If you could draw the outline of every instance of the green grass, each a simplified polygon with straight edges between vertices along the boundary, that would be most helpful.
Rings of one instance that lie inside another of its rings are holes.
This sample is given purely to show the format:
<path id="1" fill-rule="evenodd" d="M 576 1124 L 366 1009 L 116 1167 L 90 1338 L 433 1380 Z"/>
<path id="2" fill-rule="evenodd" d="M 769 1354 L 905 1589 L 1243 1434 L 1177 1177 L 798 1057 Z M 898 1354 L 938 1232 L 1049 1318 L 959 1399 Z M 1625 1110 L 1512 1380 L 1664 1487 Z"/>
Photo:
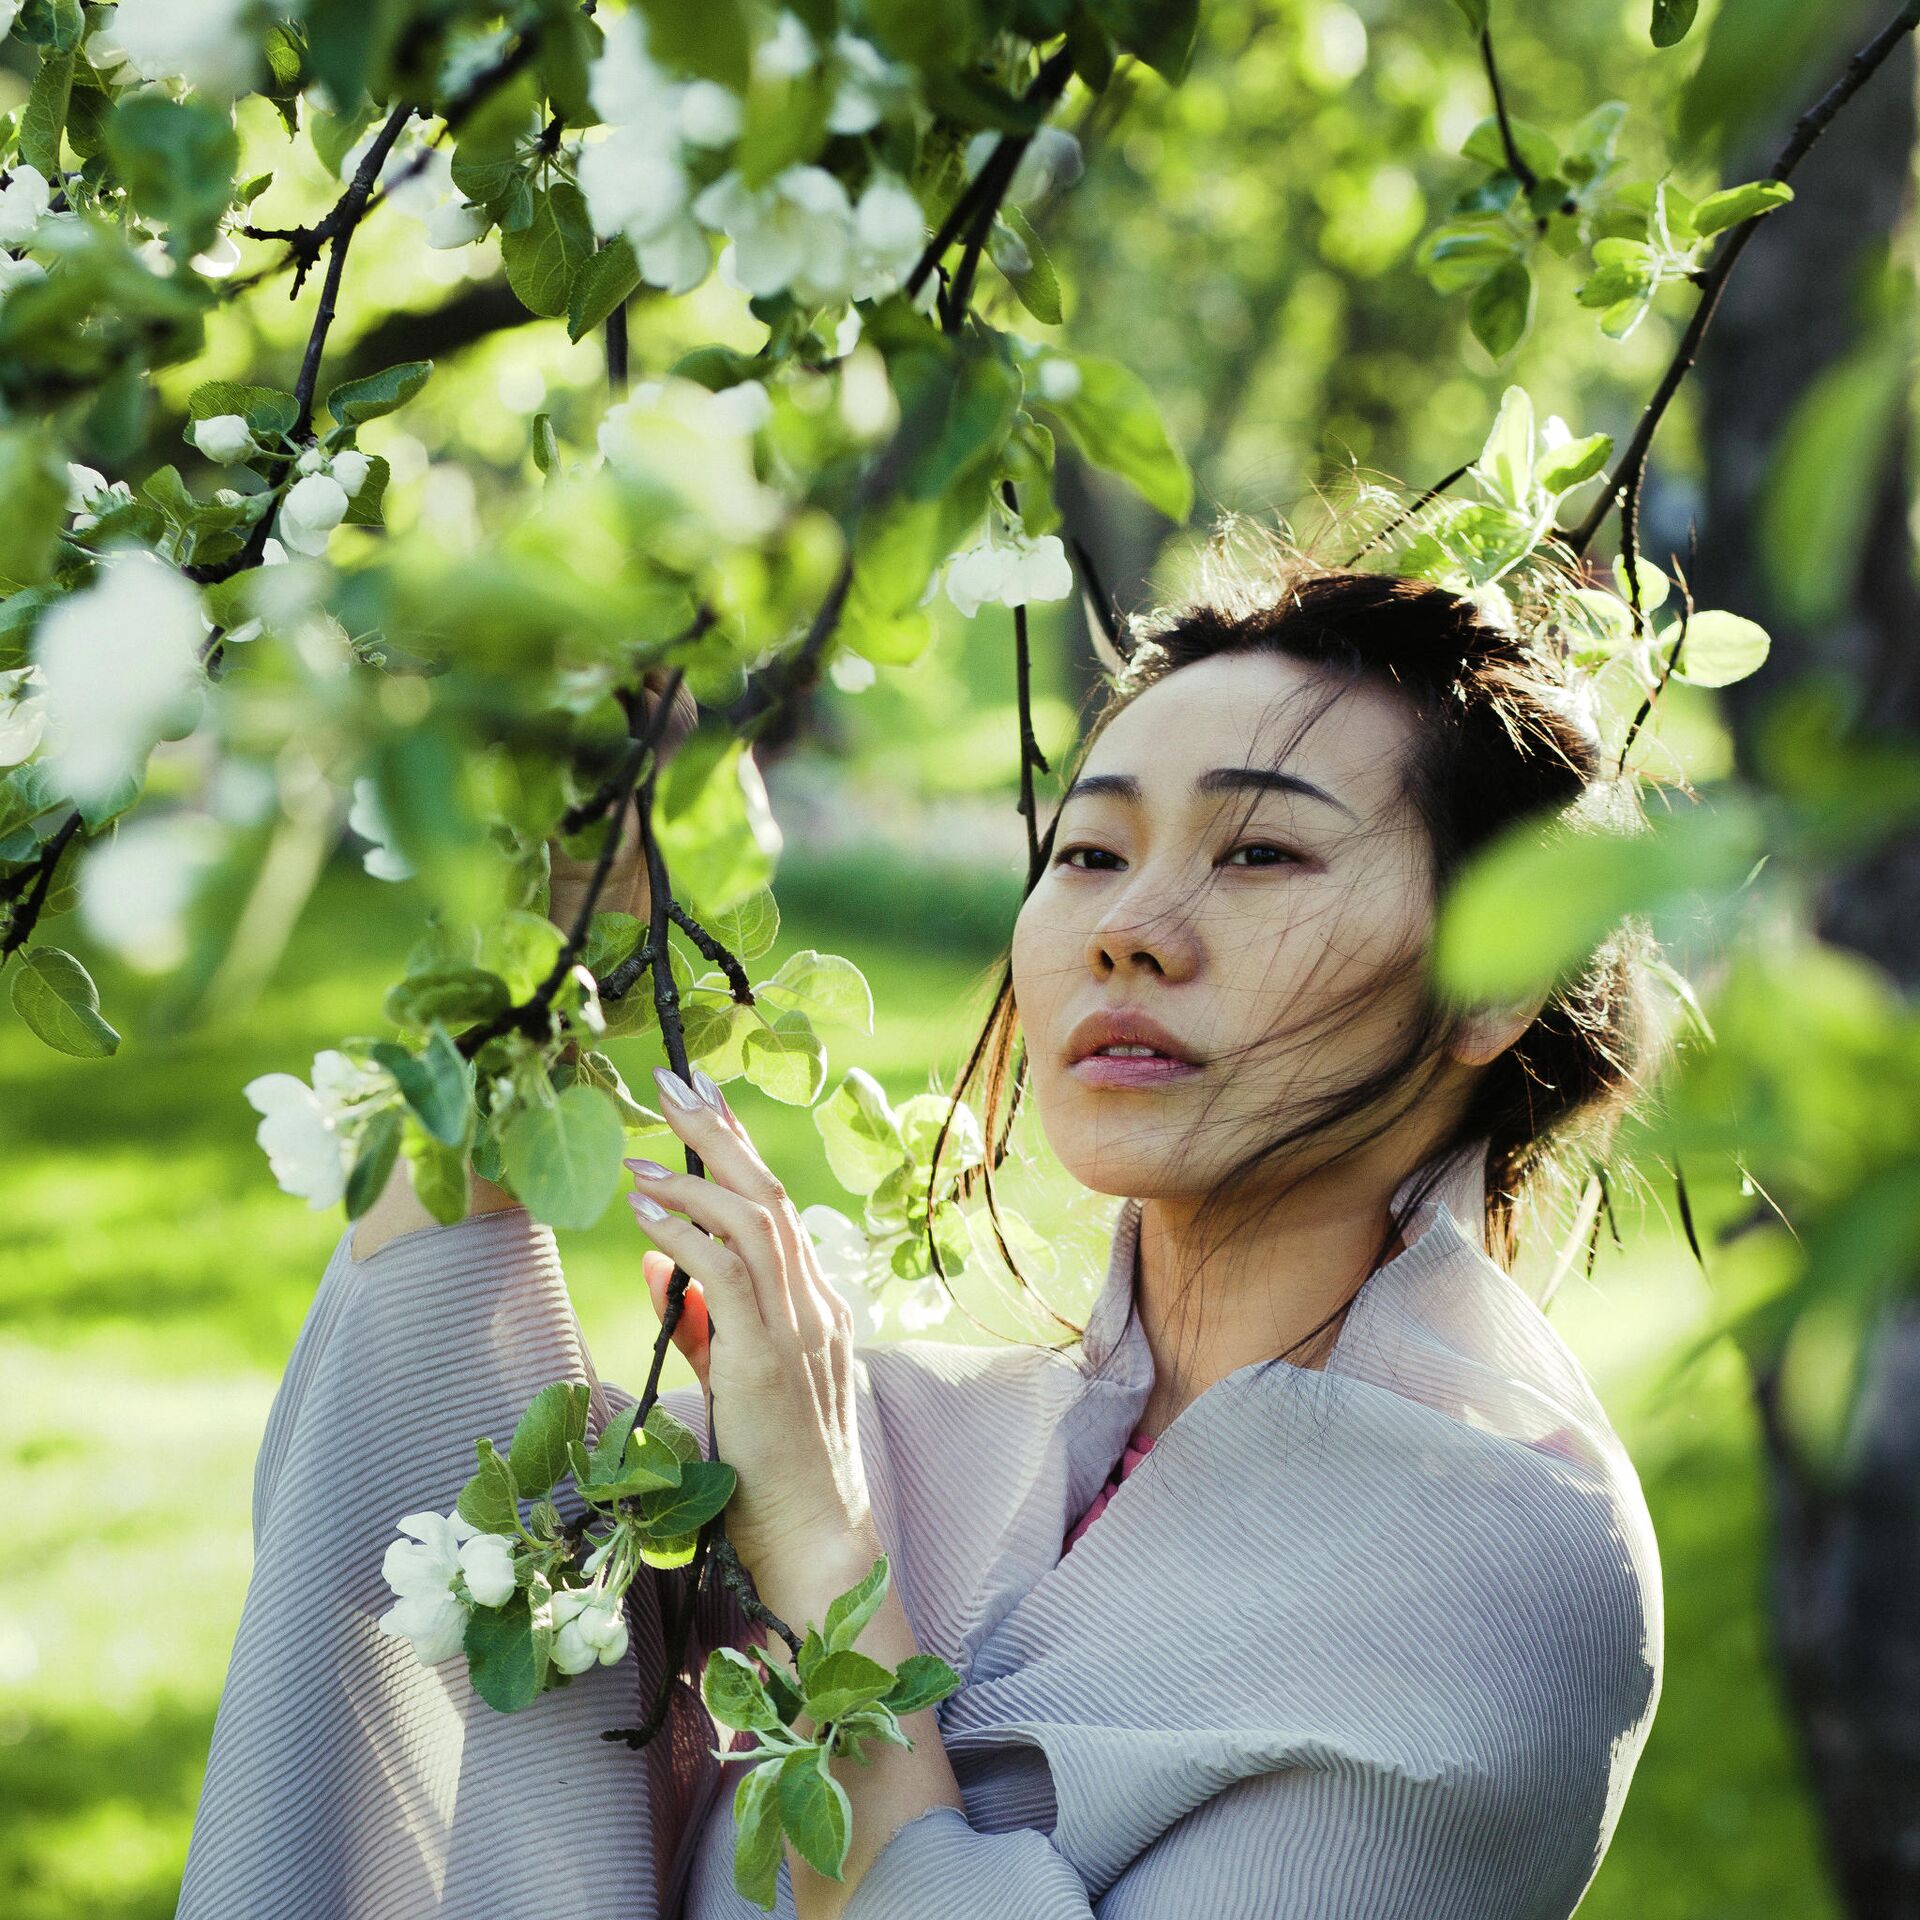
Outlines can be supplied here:
<path id="1" fill-rule="evenodd" d="M 404 894 L 365 883 L 351 867 L 329 872 L 265 998 L 192 1035 L 148 1031 L 149 987 L 88 950 L 124 1046 L 115 1060 L 82 1064 L 50 1055 L 10 1020 L 0 1020 L 0 1111 L 15 1117 L 0 1183 L 6 1247 L 0 1287 L 0 1371 L 13 1542 L 0 1571 L 0 1908 L 13 1920 L 145 1920 L 170 1914 L 248 1561 L 247 1519 L 253 1454 L 279 1370 L 343 1223 L 338 1210 L 316 1215 L 272 1187 L 240 1085 L 267 1070 L 307 1072 L 314 1049 L 376 1026 L 379 996 L 412 938 Z M 1668 1609 L 1666 1692 L 1613 1846 L 1581 1913 L 1595 1920 L 1820 1920 L 1834 1913 L 1766 1648 L 1762 1501 L 1754 1436 L 1733 1357 L 1722 1351 L 1659 1405 L 1645 1390 L 1655 1362 L 1702 1308 L 1685 1255 L 1652 1239 L 1555 1304 L 1554 1317 L 1590 1368 L 1643 1473 L 1663 1552 Z M 849 953 L 873 981 L 878 1012 L 873 1036 L 828 1033 L 834 1069 L 864 1065 L 898 1098 L 922 1089 L 931 1067 L 950 1085 L 984 1014 L 992 951 L 906 897 L 852 881 L 796 887 L 774 963 L 802 945 Z M 566 1267 L 598 1365 L 616 1381 L 642 1377 L 655 1323 L 639 1280 L 640 1241 L 619 1204 L 594 1231 L 561 1236 Z M 846 1200 L 828 1176 L 810 1116 L 748 1092 L 736 1105 L 799 1202 Z M 1079 1306 L 1101 1249 L 1068 1237 L 1061 1304 Z M 1071 1197 L 1041 1171 L 1042 1205 L 1071 1210 Z M 630 1079 L 647 1071 L 644 1048 L 615 1044 Z"/>

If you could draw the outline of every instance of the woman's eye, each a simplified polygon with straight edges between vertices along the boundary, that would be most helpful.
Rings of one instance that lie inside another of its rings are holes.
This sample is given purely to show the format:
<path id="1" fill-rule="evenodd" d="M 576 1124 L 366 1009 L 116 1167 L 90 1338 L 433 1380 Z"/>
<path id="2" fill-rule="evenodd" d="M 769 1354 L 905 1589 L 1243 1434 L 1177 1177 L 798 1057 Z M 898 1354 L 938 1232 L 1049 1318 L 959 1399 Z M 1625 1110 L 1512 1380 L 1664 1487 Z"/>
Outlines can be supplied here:
<path id="1" fill-rule="evenodd" d="M 1054 865 L 1074 865 L 1070 857 L 1077 853 L 1086 853 L 1114 859 L 1119 858 L 1108 850 L 1085 844 L 1076 844 L 1056 852 Z M 1102 870 L 1081 868 L 1078 870 Z"/>
<path id="2" fill-rule="evenodd" d="M 1231 863 L 1236 855 L 1243 852 L 1276 856 L 1272 859 L 1263 859 L 1246 863 L 1251 865 L 1268 866 L 1284 863 L 1299 864 L 1300 857 L 1290 850 L 1271 843 L 1241 843 L 1227 857 L 1227 863 Z"/>

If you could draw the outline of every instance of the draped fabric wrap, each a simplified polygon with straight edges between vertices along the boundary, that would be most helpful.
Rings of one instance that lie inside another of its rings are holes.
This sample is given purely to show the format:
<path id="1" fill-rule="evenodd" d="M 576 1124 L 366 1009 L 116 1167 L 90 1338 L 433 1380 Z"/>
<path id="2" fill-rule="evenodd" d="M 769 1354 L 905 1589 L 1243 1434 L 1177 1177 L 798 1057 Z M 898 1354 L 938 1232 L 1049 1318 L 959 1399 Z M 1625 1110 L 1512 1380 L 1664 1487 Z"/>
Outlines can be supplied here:
<path id="1" fill-rule="evenodd" d="M 1609 1840 L 1659 1696 L 1663 1633 L 1658 1557 L 1637 1477 L 1574 1357 L 1481 1239 L 1482 1161 L 1469 1152 L 1401 1229 L 1407 1245 L 1360 1288 L 1323 1370 L 1260 1362 L 1228 1374 L 1185 1407 L 1064 1558 L 1062 1538 L 1121 1456 L 1153 1386 L 1153 1362 L 1133 1298 L 1139 1203 L 1122 1201 L 1084 1340 L 1059 1350 L 910 1341 L 858 1350 L 857 1415 L 877 1522 L 916 1640 L 964 1676 L 936 1713 L 967 1809 L 933 1808 L 893 1834 L 847 1903 L 847 1920 L 1404 1920 L 1565 1920 Z M 746 1920 L 761 1913 L 731 1886 L 733 1782 L 696 1688 L 708 1648 L 750 1638 L 730 1598 L 703 1596 L 667 1731 L 638 1754 L 596 1736 L 641 1718 L 664 1664 L 661 1612 L 684 1594 L 685 1574 L 661 1572 L 636 1597 L 633 1652 L 511 1717 L 478 1702 L 458 1658 L 428 1670 L 373 1624 L 391 1601 L 379 1565 L 399 1514 L 453 1504 L 482 1432 L 503 1440 L 524 1403 L 550 1379 L 587 1379 L 595 1427 L 632 1397 L 597 1381 L 566 1294 L 552 1234 L 516 1208 L 402 1236 L 357 1265 L 341 1235 L 268 1422 L 255 1484 L 255 1566 L 222 1700 L 183 1890 L 180 1920 L 371 1920 L 554 1911 L 619 1920 Z M 704 1396 L 686 1387 L 663 1398 L 705 1440 Z M 794 1913 L 785 1865 L 776 1914 Z"/>

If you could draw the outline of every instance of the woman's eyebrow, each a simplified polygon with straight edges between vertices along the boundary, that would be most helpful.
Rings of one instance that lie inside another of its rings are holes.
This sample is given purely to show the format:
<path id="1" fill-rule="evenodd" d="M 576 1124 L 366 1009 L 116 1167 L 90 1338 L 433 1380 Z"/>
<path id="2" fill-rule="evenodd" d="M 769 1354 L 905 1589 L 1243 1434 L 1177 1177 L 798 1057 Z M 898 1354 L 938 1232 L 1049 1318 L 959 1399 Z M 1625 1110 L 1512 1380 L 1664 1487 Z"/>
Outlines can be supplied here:
<path id="1" fill-rule="evenodd" d="M 1336 808 L 1358 822 L 1358 816 L 1344 802 L 1306 778 L 1279 770 L 1249 766 L 1214 768 L 1196 777 L 1193 783 L 1194 792 L 1204 794 L 1246 790 L 1275 790 L 1310 798 Z M 1142 796 L 1141 782 L 1135 775 L 1121 773 L 1084 776 L 1076 780 L 1061 799 L 1062 808 L 1069 799 L 1103 794 L 1137 803 Z"/>

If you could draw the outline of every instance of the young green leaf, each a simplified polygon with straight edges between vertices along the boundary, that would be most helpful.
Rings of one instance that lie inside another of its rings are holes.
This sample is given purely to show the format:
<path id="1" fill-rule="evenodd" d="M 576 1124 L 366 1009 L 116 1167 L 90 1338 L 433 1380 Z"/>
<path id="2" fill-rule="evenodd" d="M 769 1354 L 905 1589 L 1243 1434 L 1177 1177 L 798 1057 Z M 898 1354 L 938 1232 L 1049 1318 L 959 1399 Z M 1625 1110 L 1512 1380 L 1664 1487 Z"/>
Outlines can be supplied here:
<path id="1" fill-rule="evenodd" d="M 1534 278 L 1524 261 L 1513 260 L 1500 267 L 1475 291 L 1469 305 L 1469 323 L 1473 332 L 1494 359 L 1504 359 L 1521 343 L 1531 326 L 1534 300 Z"/>
<path id="2" fill-rule="evenodd" d="M 430 359 L 396 364 L 373 374 L 340 384 L 328 393 L 325 404 L 327 413 L 341 426 L 354 426 L 391 413 L 419 393 L 434 369 Z"/>
<path id="3" fill-rule="evenodd" d="M 886 1697 L 895 1685 L 895 1675 L 888 1668 L 853 1649 L 827 1652 L 807 1676 L 805 1710 L 819 1726 Z"/>
<path id="4" fill-rule="evenodd" d="M 553 1226 L 585 1229 L 599 1222 L 620 1183 L 624 1134 L 619 1114 L 606 1094 L 591 1086 L 577 1084 L 560 1093 L 551 1105 L 522 1108 L 509 1124 L 502 1139 L 503 1159 L 513 1190 L 537 1220 Z"/>
<path id="5" fill-rule="evenodd" d="M 642 1502 L 642 1537 L 652 1542 L 664 1542 L 695 1534 L 706 1522 L 723 1509 L 738 1483 L 734 1467 L 722 1461 L 701 1460 L 682 1464 L 680 1486 L 663 1491 L 658 1500 Z"/>
<path id="6" fill-rule="evenodd" d="M 873 1003 L 870 985 L 858 967 L 842 955 L 821 953 L 809 947 L 790 955 L 771 979 L 755 985 L 756 999 L 765 998 L 782 1007 L 802 1011 L 813 1021 L 848 1026 L 870 1036 L 873 1031 Z"/>
<path id="7" fill-rule="evenodd" d="M 1724 687 L 1750 676 L 1764 664 L 1771 646 L 1767 630 L 1752 620 L 1719 609 L 1695 613 L 1688 622 L 1673 677 L 1695 686 Z M 1676 626 L 1662 635 L 1663 643 L 1679 637 Z"/>
<path id="8" fill-rule="evenodd" d="M 1173 444 L 1151 391 L 1142 377 L 1114 359 L 1080 355 L 1068 356 L 1081 374 L 1079 387 L 1071 398 L 1057 403 L 1039 402 L 1058 414 L 1081 453 L 1094 464 L 1118 475 L 1148 502 L 1176 523 L 1184 523 L 1193 505 L 1193 477 L 1183 454 Z"/>
<path id="9" fill-rule="evenodd" d="M 373 1116 L 363 1130 L 355 1161 L 347 1182 L 345 1197 L 347 1216 L 351 1221 L 360 1218 L 385 1189 L 397 1159 L 403 1131 L 402 1116 L 395 1109 L 389 1108 Z"/>
<path id="10" fill-rule="evenodd" d="M 519 232 L 503 232 L 500 243 L 502 259 L 510 286 L 531 312 L 548 318 L 566 314 L 575 277 L 594 254 L 595 240 L 583 195 L 570 182 L 558 181 L 535 199 L 532 220 Z"/>
<path id="11" fill-rule="evenodd" d="M 12 1005 L 30 1031 L 53 1050 L 78 1058 L 101 1058 L 116 1053 L 122 1036 L 100 1015 L 97 987 L 85 966 L 72 954 L 57 947 L 33 946 L 24 951 L 11 988 Z"/>
<path id="12" fill-rule="evenodd" d="M 813 1108 L 814 1123 L 822 1139 L 831 1171 L 844 1188 L 855 1194 L 870 1194 L 907 1158 L 907 1150 L 894 1112 L 878 1082 L 862 1068 L 850 1068 L 833 1094 Z"/>
<path id="13" fill-rule="evenodd" d="M 498 1453 L 491 1440 L 483 1438 L 475 1442 L 479 1466 L 458 1497 L 457 1510 L 461 1517 L 485 1531 L 511 1534 L 516 1531 L 519 1517 L 516 1485 L 509 1461 Z"/>
<path id="14" fill-rule="evenodd" d="M 1697 14 L 1699 0 L 1653 0 L 1650 32 L 1653 45 L 1664 48 L 1678 44 L 1689 33 Z"/>
<path id="15" fill-rule="evenodd" d="M 875 1560 L 871 1570 L 857 1585 L 838 1596 L 829 1604 L 824 1623 L 824 1637 L 829 1650 L 836 1651 L 849 1649 L 883 1602 L 889 1585 L 890 1569 L 887 1556 L 883 1554 Z"/>
<path id="16" fill-rule="evenodd" d="M 589 1389 L 584 1382 L 555 1382 L 540 1390 L 517 1422 L 508 1457 L 515 1486 L 522 1498 L 535 1498 L 549 1491 L 568 1470 L 567 1445 L 584 1437 Z"/>
<path id="17" fill-rule="evenodd" d="M 778 1808 L 778 1762 L 764 1761 L 745 1769 L 736 1787 L 733 1806 L 736 1835 L 733 1871 L 734 1884 L 743 1897 L 770 1912 L 777 1902 L 778 1871 L 784 1857 L 783 1831 Z"/>
<path id="18" fill-rule="evenodd" d="M 712 1715 L 723 1725 L 743 1731 L 776 1731 L 783 1723 L 752 1661 L 732 1647 L 721 1647 L 711 1652 L 702 1676 L 702 1698 Z"/>
<path id="19" fill-rule="evenodd" d="M 505 1714 L 520 1711 L 537 1699 L 546 1678 L 551 1640 L 551 1631 L 535 1626 L 527 1592 L 518 1590 L 501 1608 L 475 1607 L 465 1630 L 465 1646 L 473 1688 L 489 1706 Z"/>
<path id="20" fill-rule="evenodd" d="M 624 235 L 616 235 L 583 263 L 573 277 L 569 288 L 567 310 L 569 338 L 576 342 L 604 322 L 630 296 L 639 283 L 640 269 L 631 244 Z"/>
<path id="21" fill-rule="evenodd" d="M 1731 187 L 1707 196 L 1692 211 L 1692 223 L 1696 232 L 1704 238 L 1746 221 L 1769 213 L 1794 199 L 1793 189 L 1782 181 L 1760 180 Z"/>
<path id="22" fill-rule="evenodd" d="M 801 1857 L 819 1873 L 840 1880 L 851 1834 L 851 1806 L 844 1788 L 826 1770 L 825 1748 L 816 1747 L 787 1755 L 779 1764 L 777 1790 L 781 1823 Z"/>
<path id="23" fill-rule="evenodd" d="M 626 1454 L 638 1407 L 636 1403 L 623 1409 L 607 1422 L 587 1455 L 589 1477 L 596 1481 L 616 1474 Z"/>
<path id="24" fill-rule="evenodd" d="M 944 1661 L 933 1655 L 915 1654 L 904 1659 L 897 1668 L 894 1686 L 884 1697 L 883 1703 L 897 1715 L 904 1715 L 932 1705 L 957 1690 L 961 1683 L 959 1675 Z"/>
<path id="25" fill-rule="evenodd" d="M 643 1431 L 659 1438 L 683 1464 L 700 1461 L 703 1457 L 701 1445 L 694 1432 L 657 1402 L 648 1412 Z"/>

